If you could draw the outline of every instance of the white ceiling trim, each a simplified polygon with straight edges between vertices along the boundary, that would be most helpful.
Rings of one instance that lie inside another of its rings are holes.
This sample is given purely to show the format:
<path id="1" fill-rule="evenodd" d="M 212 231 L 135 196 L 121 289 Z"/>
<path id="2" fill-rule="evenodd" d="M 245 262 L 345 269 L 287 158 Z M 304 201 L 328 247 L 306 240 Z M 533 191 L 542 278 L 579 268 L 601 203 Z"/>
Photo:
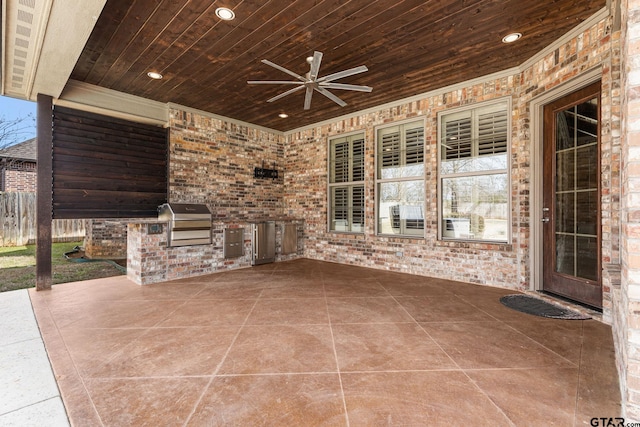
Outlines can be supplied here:
<path id="1" fill-rule="evenodd" d="M 168 126 L 168 104 L 133 95 L 73 80 L 69 80 L 60 97 L 54 100 L 54 104 L 124 119 L 164 126 Z"/>

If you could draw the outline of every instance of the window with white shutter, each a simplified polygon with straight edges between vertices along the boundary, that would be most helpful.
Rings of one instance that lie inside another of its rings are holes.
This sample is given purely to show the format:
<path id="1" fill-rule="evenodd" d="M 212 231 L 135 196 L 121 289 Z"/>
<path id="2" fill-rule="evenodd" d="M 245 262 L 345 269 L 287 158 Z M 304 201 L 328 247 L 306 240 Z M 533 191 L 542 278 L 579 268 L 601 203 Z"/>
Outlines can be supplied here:
<path id="1" fill-rule="evenodd" d="M 377 204 L 377 232 L 382 235 L 417 236 L 424 237 L 424 199 L 425 195 L 424 178 L 424 122 L 421 120 L 377 129 L 377 172 L 376 176 Z"/>
<path id="2" fill-rule="evenodd" d="M 510 214 L 508 165 L 509 161 L 509 117 L 510 105 L 508 101 L 501 101 L 496 103 L 486 104 L 452 112 L 439 114 L 439 175 L 440 237 L 446 240 L 469 240 L 505 242 L 509 241 L 509 222 Z"/>
<path id="3" fill-rule="evenodd" d="M 354 232 L 364 232 L 364 171 L 365 149 L 364 133 L 332 139 L 329 144 L 330 155 L 329 170 L 329 227 L 330 231 Z"/>

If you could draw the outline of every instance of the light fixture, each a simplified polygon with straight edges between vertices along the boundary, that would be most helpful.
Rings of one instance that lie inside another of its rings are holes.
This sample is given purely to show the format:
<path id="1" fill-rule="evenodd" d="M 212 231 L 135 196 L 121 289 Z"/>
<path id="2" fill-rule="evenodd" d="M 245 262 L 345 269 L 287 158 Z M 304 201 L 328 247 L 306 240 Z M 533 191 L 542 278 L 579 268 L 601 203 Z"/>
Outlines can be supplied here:
<path id="1" fill-rule="evenodd" d="M 522 35 L 523 34 L 515 32 L 517 33 L 512 33 L 508 34 L 502 38 L 502 42 L 505 43 L 510 43 L 514 42 L 522 37 Z"/>
<path id="2" fill-rule="evenodd" d="M 157 79 L 158 80 L 163 78 L 162 74 L 155 72 L 151 71 L 147 73 L 148 77 L 149 77 L 153 79 Z"/>
<path id="3" fill-rule="evenodd" d="M 288 114 L 284 113 L 280 113 L 278 116 L 281 118 L 287 118 L 288 116 Z"/>
<path id="4" fill-rule="evenodd" d="M 231 9 L 224 7 L 220 7 L 215 10 L 215 13 L 220 19 L 228 21 L 232 20 L 235 18 L 235 14 Z"/>

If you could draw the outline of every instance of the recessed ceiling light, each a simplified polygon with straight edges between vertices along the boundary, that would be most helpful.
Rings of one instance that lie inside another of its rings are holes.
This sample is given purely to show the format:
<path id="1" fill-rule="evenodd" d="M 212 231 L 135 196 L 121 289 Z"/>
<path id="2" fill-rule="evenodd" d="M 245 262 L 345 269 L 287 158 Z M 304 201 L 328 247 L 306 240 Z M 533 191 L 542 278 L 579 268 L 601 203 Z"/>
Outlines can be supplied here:
<path id="1" fill-rule="evenodd" d="M 284 113 L 280 113 L 278 116 L 281 118 L 287 118 L 288 116 L 288 114 Z"/>
<path id="2" fill-rule="evenodd" d="M 162 79 L 163 77 L 161 73 L 151 71 L 147 73 L 148 77 L 149 77 L 153 79 Z"/>
<path id="3" fill-rule="evenodd" d="M 522 37 L 522 34 L 520 33 L 510 33 L 502 38 L 502 42 L 505 43 L 510 43 L 514 42 Z"/>
<path id="4" fill-rule="evenodd" d="M 235 14 L 231 9 L 224 7 L 220 7 L 215 10 L 216 15 L 220 18 L 220 19 L 229 21 L 234 19 L 235 18 Z"/>

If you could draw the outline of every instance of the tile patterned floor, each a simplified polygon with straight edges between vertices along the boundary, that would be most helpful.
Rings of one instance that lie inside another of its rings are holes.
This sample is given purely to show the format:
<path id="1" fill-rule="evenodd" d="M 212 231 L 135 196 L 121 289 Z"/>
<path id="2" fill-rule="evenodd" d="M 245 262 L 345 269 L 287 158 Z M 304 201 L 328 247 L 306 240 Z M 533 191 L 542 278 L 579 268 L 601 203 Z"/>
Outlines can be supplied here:
<path id="1" fill-rule="evenodd" d="M 498 298 L 513 291 L 308 260 L 298 260 L 142 287 L 120 277 L 54 286 L 53 291 L 31 292 L 32 302 L 71 422 L 77 426 L 365 426 L 448 425 L 498 426 L 587 425 L 592 417 L 616 417 L 621 412 L 610 327 L 596 321 L 569 321 L 542 319 L 502 307 Z"/>

